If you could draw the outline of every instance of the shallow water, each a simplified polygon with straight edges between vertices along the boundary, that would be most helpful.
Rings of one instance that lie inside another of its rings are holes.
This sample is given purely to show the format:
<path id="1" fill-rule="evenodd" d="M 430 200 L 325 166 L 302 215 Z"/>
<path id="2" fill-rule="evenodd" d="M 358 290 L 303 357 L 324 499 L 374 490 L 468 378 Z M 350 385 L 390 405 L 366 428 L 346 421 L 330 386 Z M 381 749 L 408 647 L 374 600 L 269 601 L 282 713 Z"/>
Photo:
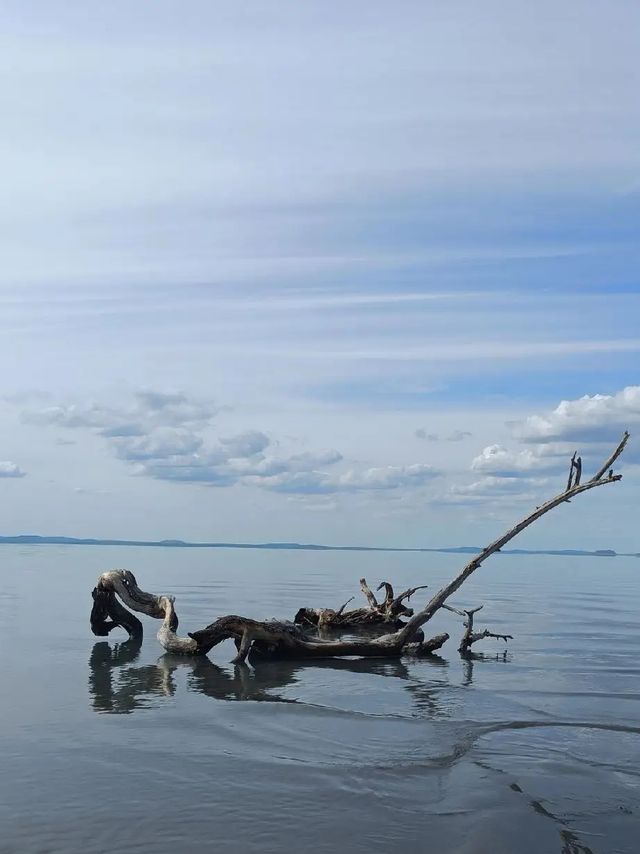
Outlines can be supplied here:
<path id="1" fill-rule="evenodd" d="M 416 661 L 339 661 L 261 664 L 255 669 L 228 664 L 236 650 L 226 642 L 205 659 L 189 660 L 163 655 L 154 635 L 159 624 L 145 618 L 145 638 L 141 648 L 123 642 L 125 636 L 96 640 L 89 631 L 90 592 L 100 571 L 118 566 L 133 570 L 142 589 L 175 595 L 183 634 L 229 612 L 255 617 L 291 617 L 302 604 L 336 606 L 355 593 L 362 573 L 374 584 L 387 577 L 400 587 L 427 582 L 434 591 L 464 563 L 464 556 L 377 553 L 193 550 L 100 547 L 2 546 L 0 604 L 0 757 L 0 852 L 161 852 L 400 851 L 595 854 L 640 851 L 640 560 L 629 558 L 581 558 L 538 556 L 497 556 L 481 568 L 452 601 L 467 607 L 485 602 L 476 624 L 516 636 L 505 654 L 502 641 L 487 640 L 478 645 L 485 655 L 466 662 L 455 653 L 461 620 L 442 612 L 429 624 L 433 634 L 448 629 L 453 637 L 437 657 Z"/>

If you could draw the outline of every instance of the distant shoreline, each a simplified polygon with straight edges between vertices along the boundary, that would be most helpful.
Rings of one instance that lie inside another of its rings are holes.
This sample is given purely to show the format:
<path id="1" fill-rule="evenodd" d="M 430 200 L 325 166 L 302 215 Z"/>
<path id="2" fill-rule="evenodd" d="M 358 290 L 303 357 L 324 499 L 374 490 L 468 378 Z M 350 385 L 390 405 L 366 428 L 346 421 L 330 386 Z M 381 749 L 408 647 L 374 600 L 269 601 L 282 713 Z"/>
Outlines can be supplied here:
<path id="1" fill-rule="evenodd" d="M 110 539 L 80 538 L 56 536 L 19 535 L 0 537 L 0 545 L 65 545 L 146 547 L 160 548 L 225 549 L 292 550 L 325 551 L 407 552 L 428 553 L 477 554 L 483 549 L 473 546 L 445 547 L 406 547 L 346 546 L 306 543 L 278 542 L 255 543 L 215 542 L 189 542 L 175 539 L 155 541 Z M 607 557 L 625 556 L 640 557 L 639 553 L 618 553 L 610 549 L 591 550 L 573 549 L 503 549 L 502 554 Z"/>

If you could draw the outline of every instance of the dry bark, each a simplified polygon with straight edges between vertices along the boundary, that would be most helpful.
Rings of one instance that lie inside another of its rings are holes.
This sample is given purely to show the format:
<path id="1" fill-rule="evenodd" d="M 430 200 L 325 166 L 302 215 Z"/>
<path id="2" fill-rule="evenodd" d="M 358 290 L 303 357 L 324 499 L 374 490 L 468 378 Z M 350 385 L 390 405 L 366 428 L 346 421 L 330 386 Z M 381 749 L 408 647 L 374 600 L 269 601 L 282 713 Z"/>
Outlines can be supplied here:
<path id="1" fill-rule="evenodd" d="M 187 638 L 176 635 L 178 624 L 173 597 L 152 595 L 139 589 L 134 575 L 126 570 L 115 570 L 101 574 L 95 589 L 91 625 L 96 634 L 108 634 L 116 624 L 121 625 L 134 637 L 139 623 L 135 617 L 114 607 L 115 594 L 132 609 L 164 621 L 157 635 L 162 646 L 169 652 L 191 655 L 205 654 L 228 637 L 235 641 L 239 653 L 233 661 L 244 662 L 250 651 L 261 657 L 296 658 L 320 658 L 340 656 L 396 657 L 408 651 L 420 654 L 427 653 L 441 645 L 440 639 L 421 640 L 421 629 L 488 557 L 498 551 L 519 533 L 547 513 L 576 496 L 598 486 L 619 481 L 623 475 L 613 474 L 613 466 L 625 448 L 629 435 L 626 431 L 621 442 L 593 477 L 585 483 L 580 483 L 581 465 L 572 458 L 568 488 L 536 509 L 476 555 L 450 583 L 436 593 L 423 609 L 416 613 L 402 604 L 420 587 L 410 588 L 395 598 L 391 584 L 383 582 L 378 589 L 385 588 L 385 600 L 380 604 L 363 578 L 360 585 L 369 603 L 368 613 L 375 615 L 379 623 L 391 625 L 402 614 L 411 618 L 399 630 L 373 638 L 323 640 L 309 637 L 296 623 L 284 621 L 257 621 L 234 615 L 222 617 L 202 630 L 190 633 Z M 481 637 L 497 636 L 490 632 L 476 633 L 472 631 L 474 612 L 467 612 L 468 623 L 466 637 L 461 645 L 466 650 Z M 340 621 L 350 613 L 344 611 L 344 607 L 322 619 Z M 318 609 L 323 613 L 332 609 Z"/>

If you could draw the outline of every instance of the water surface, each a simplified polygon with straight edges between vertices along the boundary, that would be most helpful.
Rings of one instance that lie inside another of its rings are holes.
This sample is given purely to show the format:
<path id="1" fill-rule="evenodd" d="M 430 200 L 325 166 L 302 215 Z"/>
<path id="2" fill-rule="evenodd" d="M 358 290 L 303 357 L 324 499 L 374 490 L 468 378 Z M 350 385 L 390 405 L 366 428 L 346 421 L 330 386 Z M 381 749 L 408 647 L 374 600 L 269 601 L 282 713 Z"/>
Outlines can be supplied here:
<path id="1" fill-rule="evenodd" d="M 373 583 L 388 578 L 403 587 L 427 582 L 435 591 L 465 562 L 460 555 L 33 546 L 2 546 L 0 605 L 0 757 L 0 852 L 143 852 L 418 851 L 508 854 L 609 854 L 640 851 L 640 665 L 638 659 L 640 588 L 638 559 L 498 555 L 480 569 L 453 600 L 463 607 L 486 603 L 477 625 L 514 635 L 514 642 L 483 641 L 478 658 L 463 661 L 456 652 L 461 620 L 443 611 L 429 624 L 433 634 L 447 629 L 453 637 L 438 655 L 426 659 L 264 663 L 255 668 L 230 665 L 235 648 L 228 642 L 214 649 L 209 657 L 191 661 L 163 654 L 154 636 L 159 624 L 146 618 L 143 645 L 126 644 L 124 634 L 96 640 L 89 631 L 90 592 L 100 571 L 118 566 L 132 569 L 144 590 L 175 595 L 182 633 L 202 626 L 230 612 L 258 618 L 291 617 L 301 605 L 337 606 L 357 591 L 362 573 Z"/>

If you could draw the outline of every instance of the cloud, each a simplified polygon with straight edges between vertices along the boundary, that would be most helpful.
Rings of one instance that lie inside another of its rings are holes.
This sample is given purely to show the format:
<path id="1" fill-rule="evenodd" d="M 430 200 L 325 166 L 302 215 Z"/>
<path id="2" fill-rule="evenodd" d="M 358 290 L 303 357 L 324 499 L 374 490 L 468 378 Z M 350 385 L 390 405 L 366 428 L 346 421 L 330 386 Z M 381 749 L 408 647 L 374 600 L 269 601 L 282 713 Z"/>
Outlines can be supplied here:
<path id="1" fill-rule="evenodd" d="M 342 493 L 397 491 L 422 487 L 440 474 L 432 466 L 421 463 L 399 466 L 335 469 L 345 460 L 340 452 L 332 448 L 292 453 L 268 451 L 281 445 L 260 430 L 249 430 L 217 438 L 210 437 L 209 422 L 217 409 L 205 401 L 195 401 L 180 393 L 161 393 L 147 390 L 136 394 L 129 404 L 118 407 L 107 407 L 94 403 L 53 406 L 23 413 L 24 420 L 34 424 L 89 430 L 104 439 L 117 458 L 130 465 L 134 475 L 176 483 L 189 483 L 220 487 L 243 485 L 291 495 L 323 495 Z"/>
<path id="2" fill-rule="evenodd" d="M 24 421 L 29 424 L 58 426 L 69 429 L 92 429 L 106 438 L 113 438 L 133 436 L 144 436 L 157 427 L 204 427 L 210 423 L 219 410 L 211 401 L 191 398 L 181 392 L 168 393 L 150 390 L 136 391 L 130 403 L 121 407 L 103 405 L 93 402 L 49 406 L 39 409 L 26 410 L 21 414 Z"/>
<path id="3" fill-rule="evenodd" d="M 25 423 L 43 426 L 47 425 L 58 426 L 71 429 L 82 428 L 104 428 L 113 418 L 117 418 L 117 413 L 90 403 L 85 405 L 51 406 L 36 410 L 26 410 L 22 417 Z"/>
<path id="4" fill-rule="evenodd" d="M 459 442 L 472 437 L 473 434 L 471 432 L 467 431 L 454 430 L 451 434 L 446 437 L 446 441 L 453 442 Z"/>
<path id="5" fill-rule="evenodd" d="M 553 445 L 537 447 L 513 452 L 498 444 L 484 447 L 482 452 L 472 460 L 471 471 L 503 478 L 512 478 L 525 477 L 537 472 L 558 471 L 566 460 L 566 447 L 562 445 Z"/>
<path id="6" fill-rule="evenodd" d="M 370 468 L 362 472 L 350 471 L 340 476 L 338 483 L 340 489 L 348 491 L 367 489 L 396 489 L 408 486 L 423 486 L 441 473 L 428 464 L 414 464 L 412 465 Z"/>
<path id="7" fill-rule="evenodd" d="M 535 500 L 539 489 L 547 484 L 547 478 L 522 478 L 487 476 L 479 480 L 466 485 L 452 485 L 442 499 L 443 503 L 452 504 L 487 504 L 518 500 Z"/>
<path id="8" fill-rule="evenodd" d="M 623 431 L 640 424 L 640 385 L 627 387 L 612 395 L 587 395 L 574 400 L 563 400 L 552 412 L 542 415 L 533 415 L 512 425 L 515 436 L 525 443 L 546 443 L 556 440 L 563 440 L 597 442 L 616 442 Z"/>
<path id="9" fill-rule="evenodd" d="M 431 442 L 445 441 L 450 442 L 459 442 L 472 437 L 472 433 L 468 431 L 454 430 L 448 435 L 442 438 L 439 434 L 433 433 L 427 433 L 424 428 L 417 428 L 414 434 L 417 438 Z"/>
<path id="10" fill-rule="evenodd" d="M 21 478 L 26 476 L 26 472 L 21 469 L 18 465 L 10 461 L 0 461 L 0 478 Z"/>
<path id="11" fill-rule="evenodd" d="M 361 471 L 349 470 L 340 474 L 330 474 L 320 471 L 291 471 L 268 477 L 249 479 L 252 483 L 272 491 L 305 494 L 322 494 L 393 490 L 420 487 L 439 476 L 440 472 L 425 463 L 402 466 L 373 467 Z"/>
<path id="12" fill-rule="evenodd" d="M 415 430 L 415 437 L 419 439 L 428 441 L 435 442 L 439 441 L 439 435 L 435 433 L 427 433 L 424 428 L 419 428 Z"/>
<path id="13" fill-rule="evenodd" d="M 259 453 L 266 449 L 270 443 L 270 439 L 264 433 L 257 431 L 248 431 L 238 435 L 220 439 L 220 443 L 227 449 L 231 457 L 248 457 Z"/>
<path id="14" fill-rule="evenodd" d="M 245 483 L 267 489 L 276 492 L 298 494 L 325 494 L 337 491 L 332 486 L 330 477 L 327 473 L 319 471 L 296 471 L 290 472 L 286 471 L 275 475 L 265 476 L 250 476 L 245 479 Z"/>
<path id="15" fill-rule="evenodd" d="M 133 412 L 138 411 L 148 420 L 156 419 L 164 425 L 182 426 L 205 426 L 220 410 L 211 401 L 189 398 L 182 392 L 165 393 L 152 390 L 143 390 L 135 393 L 136 405 Z"/>
<path id="16" fill-rule="evenodd" d="M 183 457 L 196 454 L 203 445 L 203 439 L 194 433 L 184 428 L 161 427 L 154 430 L 147 436 L 118 436 L 113 443 L 119 458 L 130 462 L 153 460 L 164 460 L 174 457 Z"/>
<path id="17" fill-rule="evenodd" d="M 225 468 L 224 464 L 206 457 L 187 457 L 176 456 L 163 459 L 156 459 L 150 460 L 140 465 L 136 472 L 156 479 L 176 482 L 202 484 L 213 486 L 232 486 L 238 482 L 237 475 Z"/>
<path id="18" fill-rule="evenodd" d="M 307 452 L 279 457 L 261 454 L 255 455 L 247 459 L 234 458 L 230 460 L 230 467 L 239 475 L 262 477 L 267 477 L 312 471 L 341 462 L 343 458 L 339 452 L 334 450 L 326 450 L 317 452 Z"/>

